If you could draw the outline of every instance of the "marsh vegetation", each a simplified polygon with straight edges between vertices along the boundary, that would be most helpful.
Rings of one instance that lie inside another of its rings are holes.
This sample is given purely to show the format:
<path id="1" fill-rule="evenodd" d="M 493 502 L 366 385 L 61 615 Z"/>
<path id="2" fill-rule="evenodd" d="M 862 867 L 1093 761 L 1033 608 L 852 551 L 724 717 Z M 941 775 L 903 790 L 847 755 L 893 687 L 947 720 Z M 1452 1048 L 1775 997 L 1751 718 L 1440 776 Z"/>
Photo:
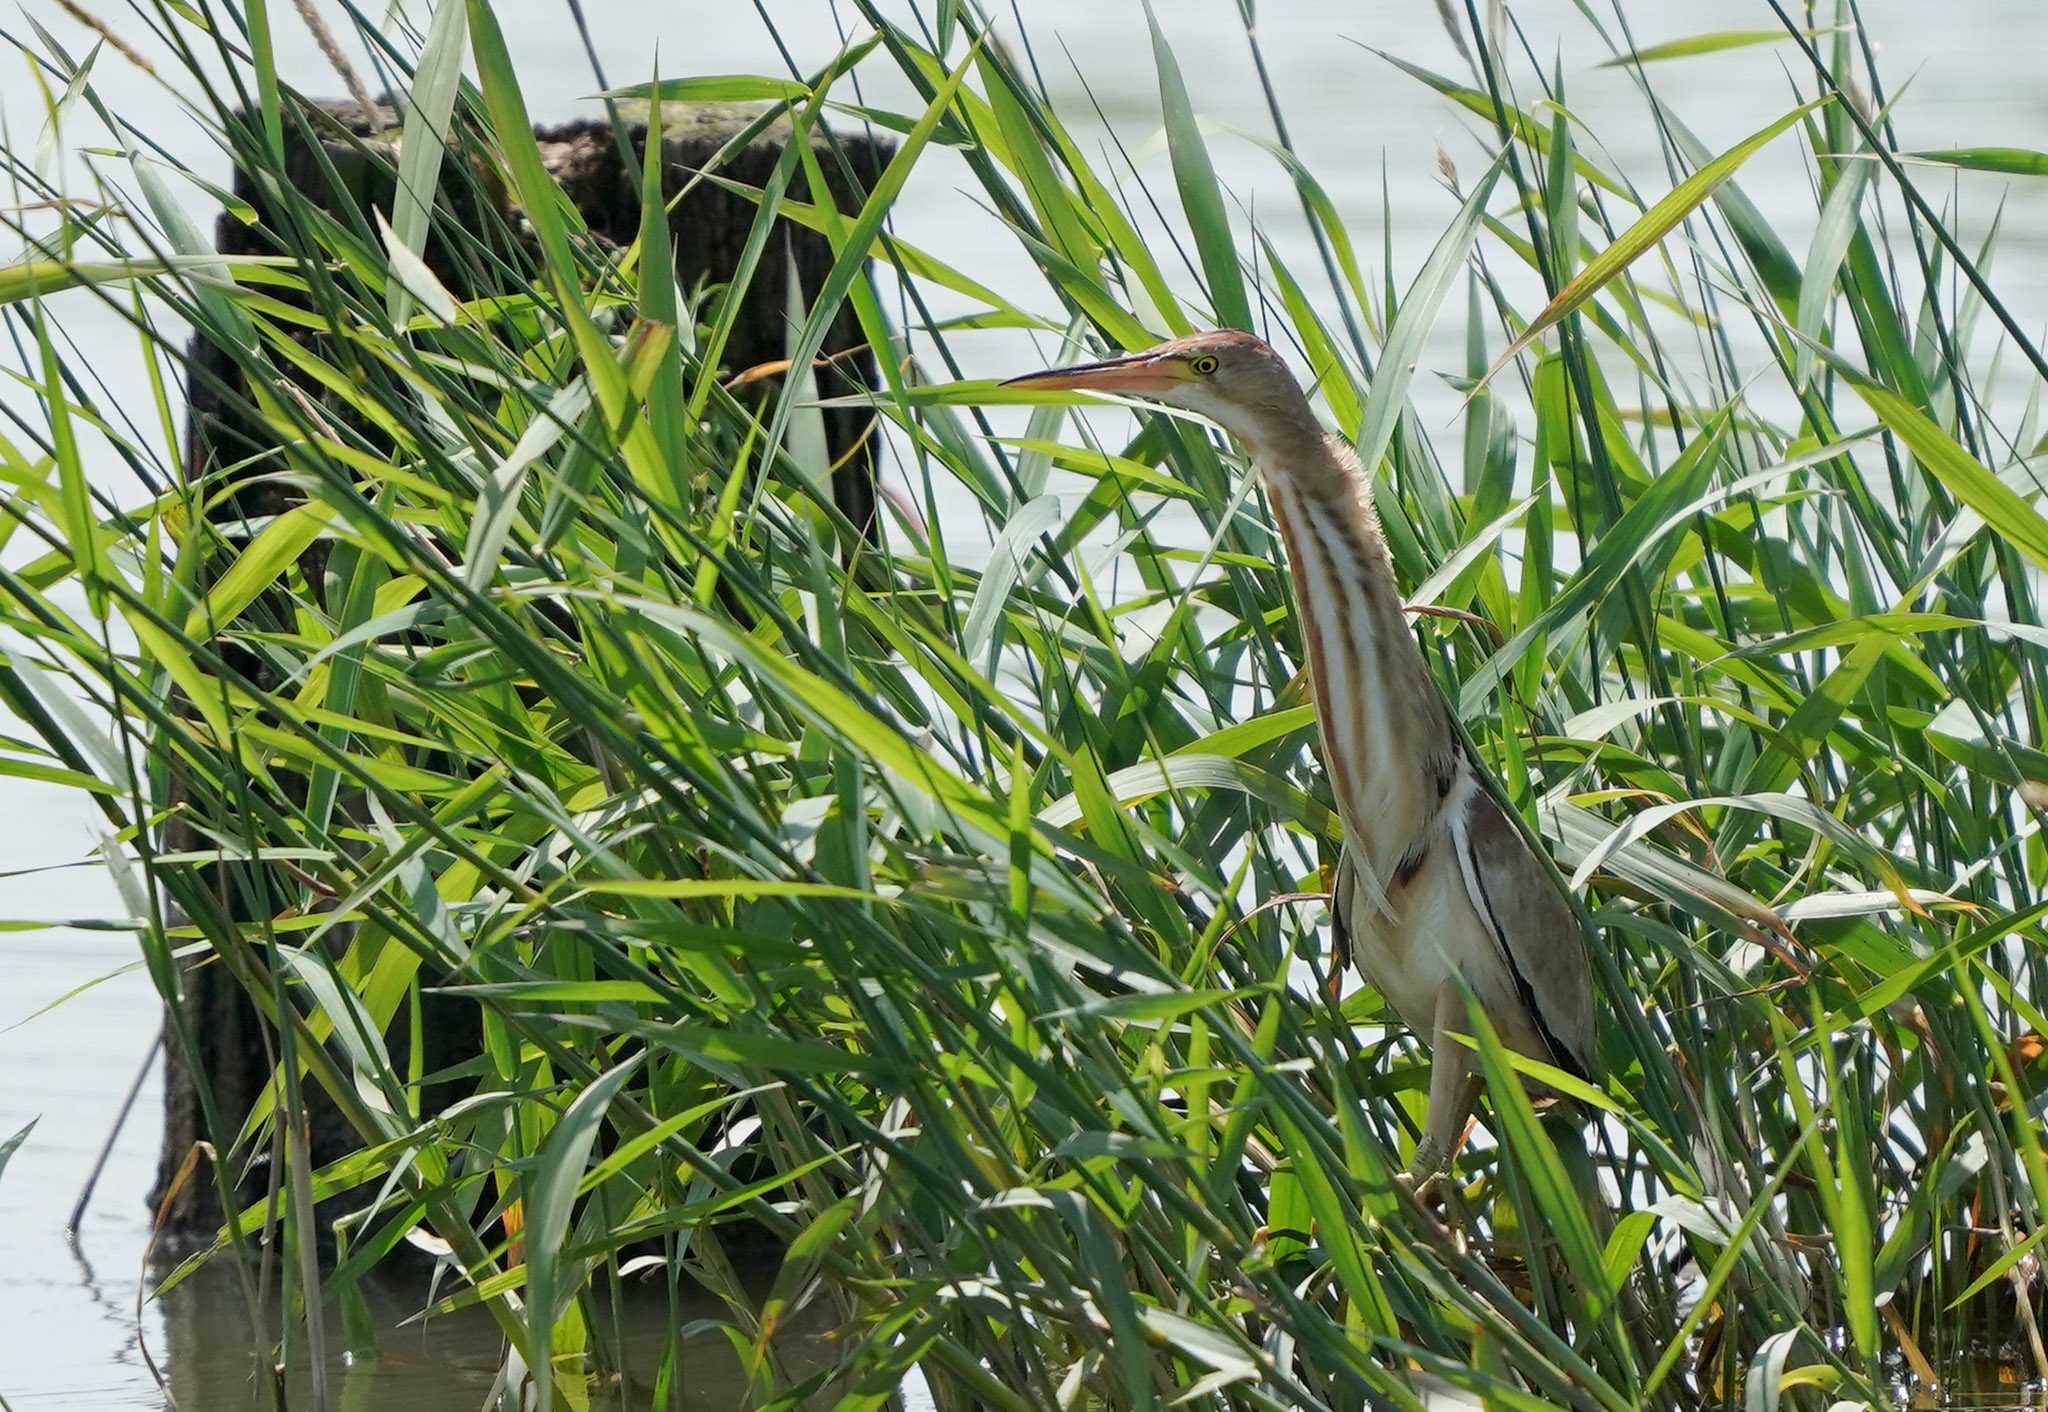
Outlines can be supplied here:
<path id="1" fill-rule="evenodd" d="M 649 1405 L 677 1404 L 693 1331 L 730 1341 L 757 1406 L 885 1407 L 914 1369 L 941 1408 L 1413 1407 L 1454 1388 L 1508 1407 L 1887 1406 L 1983 1360 L 2048 1378 L 2042 1334 L 2045 842 L 2042 344 L 1997 295 L 1998 222 L 1966 242 L 1958 172 L 2043 180 L 2048 157 L 1997 133 L 1970 150 L 1907 147 L 1858 7 L 1758 5 L 1757 30 L 1651 46 L 1599 5 L 1572 19 L 1633 77 L 1663 164 L 1626 172 L 1575 116 L 1555 41 L 1503 6 L 1447 6 L 1466 72 L 1359 51 L 1360 69 L 1446 111 L 1444 221 L 1427 249 L 1347 227 L 1286 134 L 1318 119 L 1274 92 L 1265 146 L 1315 235 L 1311 260 L 1288 260 L 1217 180 L 1201 110 L 1159 29 L 1148 69 L 1166 165 L 1084 150 L 1043 95 L 1031 22 L 951 0 L 849 5 L 846 48 L 818 72 L 662 78 L 616 91 L 609 121 L 645 181 L 638 238 L 598 240 L 550 175 L 491 4 L 445 0 L 420 28 L 365 11 L 359 30 L 402 98 L 396 142 L 364 143 L 276 81 L 266 6 L 154 0 L 124 14 L 188 59 L 174 83 L 263 198 L 262 254 L 221 255 L 196 212 L 219 199 L 125 121 L 112 44 L 84 55 L 29 36 L 59 130 L 90 129 L 98 196 L 58 205 L 25 133 L 6 152 L 29 259 L 0 268 L 8 330 L 31 353 L 41 418 L 5 427 L 0 770 L 89 793 L 140 953 L 164 996 L 224 975 L 264 1019 L 276 1078 L 254 1113 L 208 1111 L 212 1151 L 190 1170 L 240 1214 L 189 1262 L 236 1268 L 247 1300 L 278 1299 L 287 1364 L 365 1338 L 361 1280 L 422 1247 L 444 1266 L 434 1305 L 494 1320 L 512 1395 L 575 1407 L 618 1365 L 617 1330 L 650 1281 L 676 1313 L 640 1368 Z M 1602 1215 L 1483 1030 L 1489 1099 L 1441 1204 L 1418 1206 L 1393 1184 L 1417 1133 L 1427 1060 L 1331 962 L 1322 898 L 1335 839 L 1281 547 L 1242 453 L 1194 421 L 1105 416 L 960 376 L 958 350 L 995 331 L 1032 330 L 1050 363 L 1219 324 L 1260 331 L 1302 369 L 1321 412 L 1363 450 L 1417 637 L 1473 750 L 1556 857 L 1591 930 L 1602 1021 L 1598 1082 L 1581 1084 Z M 663 172 L 662 123 L 698 102 L 759 104 L 735 143 L 787 128 L 735 279 L 680 287 L 662 197 L 723 172 Z M 1001 293 L 924 249 L 891 207 L 915 168 L 945 152 L 1042 283 Z M 1784 59 L 1785 103 L 1715 150 L 1667 78 L 1706 51 L 1769 43 Z M 819 288 L 787 287 L 785 365 L 731 367 L 729 334 L 781 221 L 823 233 L 835 255 Z M 155 404 L 111 406 L 63 333 L 88 304 L 127 319 Z M 825 413 L 871 413 L 886 491 L 871 533 L 834 498 Z M 1775 145 L 1801 149 L 1815 219 L 1781 232 L 1743 189 L 1749 161 Z M 400 196 L 373 210 L 286 163 L 314 139 L 355 145 Z M 198 392 L 252 436 L 186 463 L 178 406 Z M 846 309 L 877 358 L 872 388 L 818 355 Z M 826 122 L 894 136 L 878 173 L 844 170 Z M 797 1319 L 836 1329 L 827 1366 L 786 1361 L 777 1336 Z M 900 112 L 862 102 L 853 79 L 886 70 L 920 98 Z M 319 1105 L 358 1145 L 316 1162 L 307 1115 Z M 430 1010 L 475 1037 L 454 1060 L 427 1043 Z M 776 1271 L 763 1287 L 730 1254 L 767 1235 Z M 166 1043 L 189 1056 L 201 1041 L 174 1003 Z"/>

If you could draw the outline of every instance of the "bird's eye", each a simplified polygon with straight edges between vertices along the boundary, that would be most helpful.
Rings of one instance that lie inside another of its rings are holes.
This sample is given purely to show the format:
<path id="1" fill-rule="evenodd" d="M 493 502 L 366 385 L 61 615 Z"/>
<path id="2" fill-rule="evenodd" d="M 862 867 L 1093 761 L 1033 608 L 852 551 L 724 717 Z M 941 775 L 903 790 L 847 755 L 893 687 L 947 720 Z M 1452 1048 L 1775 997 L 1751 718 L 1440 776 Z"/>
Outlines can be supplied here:
<path id="1" fill-rule="evenodd" d="M 1189 365 L 1192 371 L 1201 376 L 1207 376 L 1216 372 L 1219 366 L 1219 360 L 1214 355 L 1202 355 L 1191 360 Z"/>

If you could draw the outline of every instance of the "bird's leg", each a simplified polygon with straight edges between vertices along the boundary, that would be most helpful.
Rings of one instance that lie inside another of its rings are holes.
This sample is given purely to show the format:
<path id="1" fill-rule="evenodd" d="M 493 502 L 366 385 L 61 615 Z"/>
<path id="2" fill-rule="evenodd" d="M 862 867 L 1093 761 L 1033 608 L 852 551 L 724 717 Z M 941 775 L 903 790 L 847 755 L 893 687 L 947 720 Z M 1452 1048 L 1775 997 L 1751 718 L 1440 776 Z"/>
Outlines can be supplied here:
<path id="1" fill-rule="evenodd" d="M 1453 1032 L 1463 1032 L 1468 1026 L 1462 991 L 1455 980 L 1446 980 L 1438 990 L 1431 1047 L 1432 1059 L 1431 1080 L 1424 1133 L 1418 1143 L 1405 1176 L 1412 1189 L 1419 1193 L 1443 1171 L 1476 1101 L 1482 1080 L 1476 1070 L 1476 1056 L 1468 1046 L 1450 1037 Z"/>

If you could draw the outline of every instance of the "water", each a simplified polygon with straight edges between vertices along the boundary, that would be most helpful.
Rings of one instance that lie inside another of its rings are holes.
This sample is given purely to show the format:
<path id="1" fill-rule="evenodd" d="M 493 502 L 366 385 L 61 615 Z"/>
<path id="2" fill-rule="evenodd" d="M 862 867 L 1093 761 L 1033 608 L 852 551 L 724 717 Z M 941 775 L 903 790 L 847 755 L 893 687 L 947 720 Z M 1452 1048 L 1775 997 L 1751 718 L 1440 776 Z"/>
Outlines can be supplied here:
<path id="1" fill-rule="evenodd" d="M 499 1374 L 501 1342 L 490 1317 L 473 1307 L 423 1323 L 403 1324 L 423 1303 L 425 1283 L 411 1279 L 372 1281 L 366 1291 L 378 1332 L 375 1350 L 329 1358 L 329 1392 L 340 1412 L 477 1412 Z M 275 1407 L 276 1372 L 252 1359 L 249 1339 L 232 1337 L 244 1301 L 229 1272 L 222 1268 L 188 1293 L 182 1286 L 165 1299 L 162 1346 L 152 1348 L 181 1407 L 223 1412 L 266 1412 Z M 605 1330 L 606 1345 L 623 1350 L 595 1391 L 592 1412 L 617 1412 L 649 1406 L 667 1334 L 668 1307 L 659 1289 L 630 1289 L 618 1323 L 619 1343 Z M 747 1382 L 731 1343 L 715 1332 L 692 1337 L 684 1347 L 681 1380 L 687 1407 L 721 1410 L 743 1406 Z M 796 1318 L 775 1344 L 787 1377 L 800 1380 L 821 1370 L 830 1360 L 829 1321 L 815 1307 Z M 726 1316 L 722 1304 L 700 1295 L 680 1306 L 683 1324 Z M 297 1367 L 284 1382 L 285 1406 L 310 1405 L 310 1377 Z"/>
<path id="2" fill-rule="evenodd" d="M 62 1224 L 158 1022 L 146 976 L 122 974 L 23 1024 L 36 1008 L 133 960 L 132 946 L 115 933 L 0 931 L 0 1137 L 35 1119 L 38 1126 L 0 1177 L 0 1395 L 15 1409 L 162 1407 L 141 1351 L 151 1350 L 185 1408 L 269 1406 L 249 1358 L 245 1316 L 229 1285 L 205 1279 L 137 1312 L 150 1221 L 141 1204 L 155 1165 L 161 1087 L 152 1075 L 74 1245 Z M 1397 284 L 1410 277 L 1456 204 L 1437 182 L 1437 148 L 1476 170 L 1475 123 L 1348 40 L 1365 41 L 1445 74 L 1460 69 L 1429 0 L 1263 0 L 1260 36 L 1300 148 L 1344 215 L 1369 267 L 1380 263 L 1379 231 L 1390 224 Z M 1959 5 L 1917 0 L 1873 11 L 1892 90 L 1913 79 L 1897 115 L 1907 147 L 2048 146 L 2048 90 L 2038 82 L 2039 56 L 2048 50 L 2048 7 L 2021 3 Z M 1163 154 L 1149 145 L 1158 121 L 1144 20 L 1136 0 L 1027 0 L 1040 68 L 1085 151 L 1101 153 L 1112 130 L 1162 197 L 1172 190 Z M 5 779 L 0 795 L 0 920 L 101 918 L 121 911 L 102 873 L 76 864 L 90 860 L 98 816 L 74 793 Z M 668 74 L 782 71 L 751 7 L 724 0 L 654 6 L 587 5 L 610 83 Z M 475 1408 L 498 1361 L 496 1336 L 474 1319 L 453 1319 L 385 1337 L 378 1361 L 334 1370 L 345 1406 L 402 1409 Z M 1014 242 L 996 237 L 956 155 L 932 151 L 898 205 L 898 226 L 912 239 L 1029 308 L 1049 306 Z M 1590 67 L 1600 58 L 1569 0 L 1531 0 L 1512 9 L 1533 37 L 1565 35 L 1570 107 L 1611 144 L 1600 157 L 1655 193 L 1665 186 L 1654 137 L 1624 72 Z M 1664 94 L 1706 143 L 1720 150 L 1789 107 L 1787 46 L 1692 61 L 1660 74 Z M 1197 108 L 1219 123 L 1262 134 L 1270 130 L 1232 0 L 1161 7 Z M 590 112 L 594 84 L 559 0 L 502 0 L 498 7 L 534 113 L 545 120 Z M 2048 182 L 2011 184 L 1996 279 L 2023 327 L 2041 329 L 2048 306 Z M 1316 265 L 1290 186 L 1256 147 L 1224 138 L 1215 145 L 1219 172 L 1304 276 Z M 175 101 L 107 55 L 97 70 L 102 88 L 150 135 L 215 179 L 225 179 L 220 159 Z M 83 299 L 54 306 L 118 406 L 148 407 L 148 389 L 121 321 Z M 1798 253 L 1815 220 L 1809 182 L 1790 139 L 1758 156 L 1741 181 Z M 1773 22 L 1760 0 L 1713 0 L 1681 7 L 1631 7 L 1640 42 Z M 773 0 L 767 5 L 802 68 L 818 65 L 840 42 L 827 0 Z M 998 330 L 957 343 L 970 376 L 1014 370 L 1056 350 Z M 310 93 L 338 87 L 284 6 L 273 6 L 286 77 Z M 1977 239 L 2008 182 L 1966 174 L 1951 188 L 1928 173 L 1929 195 L 1963 198 L 1965 240 Z M 42 123 L 41 99 L 10 58 L 0 111 L 13 143 L 24 146 Z M 690 1365 L 693 1405 L 723 1409 L 739 1400 L 729 1364 L 710 1348 Z M 50 0 L 27 0 L 26 10 L 80 54 L 91 42 Z M 1426 420 L 1441 426 L 1457 400 L 1426 373 L 1415 382 Z M 419 1292 L 386 1285 L 376 1296 L 389 1324 L 419 1304 Z M 1447 325 L 1424 358 L 1425 370 L 1458 365 L 1456 332 Z M 876 105 L 910 106 L 902 85 L 878 78 L 862 95 Z M 658 1334 L 642 1318 L 629 1340 L 629 1367 L 648 1367 L 643 1341 Z M 1527 302 L 1534 282 L 1508 270 L 1509 288 Z M 20 388 L 0 382 L 7 406 L 31 407 Z M 103 144 L 105 134 L 81 126 L 73 145 Z"/>

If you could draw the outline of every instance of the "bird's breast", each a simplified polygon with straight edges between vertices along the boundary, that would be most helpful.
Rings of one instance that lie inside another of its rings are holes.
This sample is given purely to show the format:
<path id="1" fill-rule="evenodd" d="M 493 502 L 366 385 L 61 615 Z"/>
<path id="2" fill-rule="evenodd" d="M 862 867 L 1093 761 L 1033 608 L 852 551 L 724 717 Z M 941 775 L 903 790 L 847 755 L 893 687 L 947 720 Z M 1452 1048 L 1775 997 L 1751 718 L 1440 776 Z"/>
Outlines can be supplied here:
<path id="1" fill-rule="evenodd" d="M 1453 761 L 1440 701 L 1408 634 L 1376 531 L 1361 507 L 1305 494 L 1297 487 L 1277 478 L 1271 485 L 1272 499 L 1293 572 L 1302 637 L 1314 691 L 1324 763 L 1348 840 L 1384 885 L 1435 818 L 1450 787 Z"/>

